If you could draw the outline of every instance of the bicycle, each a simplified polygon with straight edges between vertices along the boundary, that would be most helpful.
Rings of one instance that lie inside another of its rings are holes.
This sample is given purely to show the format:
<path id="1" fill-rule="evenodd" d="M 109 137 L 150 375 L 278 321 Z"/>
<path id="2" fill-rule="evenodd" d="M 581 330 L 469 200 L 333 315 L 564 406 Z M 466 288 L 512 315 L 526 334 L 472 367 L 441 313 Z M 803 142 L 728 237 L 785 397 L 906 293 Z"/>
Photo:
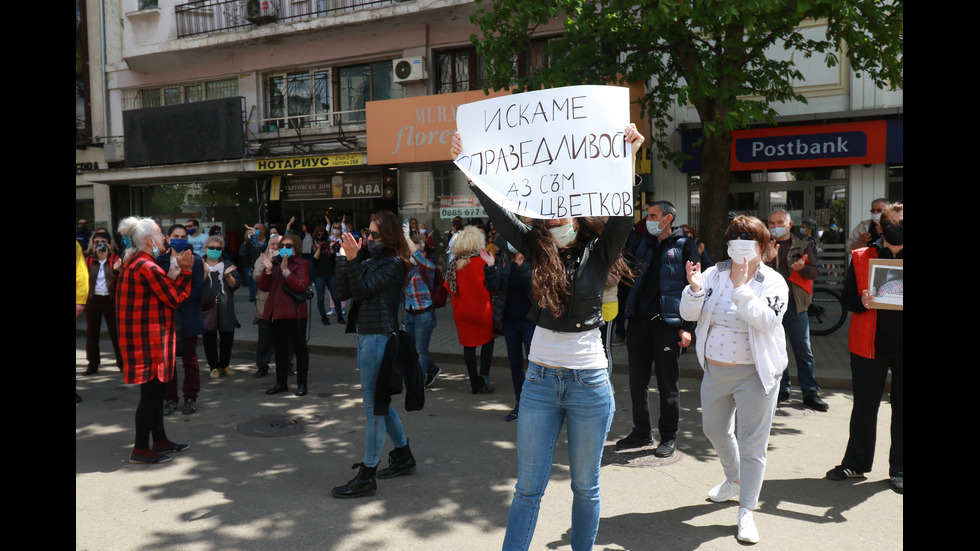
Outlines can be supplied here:
<path id="1" fill-rule="evenodd" d="M 825 287 L 814 287 L 811 304 L 808 309 L 810 333 L 813 335 L 822 336 L 830 334 L 842 327 L 846 320 L 847 312 L 843 306 L 841 295 L 835 290 Z"/>

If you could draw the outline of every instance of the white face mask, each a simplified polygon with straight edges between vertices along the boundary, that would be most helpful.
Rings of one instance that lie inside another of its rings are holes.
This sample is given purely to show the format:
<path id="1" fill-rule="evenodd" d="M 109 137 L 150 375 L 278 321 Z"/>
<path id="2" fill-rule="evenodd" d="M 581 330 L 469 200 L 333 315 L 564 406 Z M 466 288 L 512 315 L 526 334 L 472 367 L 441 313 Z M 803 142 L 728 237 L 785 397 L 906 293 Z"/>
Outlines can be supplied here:
<path id="1" fill-rule="evenodd" d="M 659 227 L 660 222 L 651 221 L 647 220 L 646 223 L 646 227 L 649 234 L 655 237 L 659 237 L 663 230 Z"/>
<path id="2" fill-rule="evenodd" d="M 564 225 L 550 228 L 549 230 L 558 247 L 563 248 L 571 244 L 575 240 L 577 233 L 574 229 L 574 222 Z"/>
<path id="3" fill-rule="evenodd" d="M 875 223 L 876 222 L 880 223 L 881 213 L 873 213 L 872 215 L 872 219 Z"/>
<path id="4" fill-rule="evenodd" d="M 733 262 L 744 263 L 746 258 L 750 262 L 756 258 L 759 252 L 757 242 L 753 240 L 730 240 L 727 242 L 728 248 L 728 254 Z"/>

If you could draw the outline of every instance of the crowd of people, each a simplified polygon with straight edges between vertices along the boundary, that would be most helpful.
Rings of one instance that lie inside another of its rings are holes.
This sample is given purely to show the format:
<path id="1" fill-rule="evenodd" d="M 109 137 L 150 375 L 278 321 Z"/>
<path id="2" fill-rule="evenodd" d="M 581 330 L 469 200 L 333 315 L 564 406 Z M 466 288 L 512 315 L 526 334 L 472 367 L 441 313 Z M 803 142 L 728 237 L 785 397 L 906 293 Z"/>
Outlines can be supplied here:
<path id="1" fill-rule="evenodd" d="M 372 215 L 369 226 L 355 233 L 345 220 L 304 221 L 294 232 L 295 217 L 284 226 L 247 225 L 236 255 L 217 228 L 205 236 L 196 219 L 169 227 L 165 235 L 157 220 L 126 217 L 114 232 L 80 223 L 76 232 L 76 316 L 86 313 L 86 376 L 98 373 L 103 318 L 123 381 L 140 386 L 131 463 L 160 464 L 190 447 L 168 439 L 163 419 L 177 410 L 182 393 L 182 414 L 196 413 L 200 385 L 196 340 L 201 337 L 211 378 L 234 376 L 231 357 L 238 320 L 233 293 L 246 286 L 258 331 L 255 378 L 268 376 L 274 358 L 276 382 L 265 394 L 287 393 L 295 365 L 295 396 L 308 394 L 310 365 L 307 335 L 314 295 L 322 325 L 330 325 L 330 315 L 357 337 L 357 356 L 365 421 L 365 449 L 354 478 L 332 490 L 334 498 L 374 496 L 378 480 L 414 473 L 417 467 L 404 422 L 385 398 L 393 360 L 393 334 L 402 327 L 418 360 L 418 373 L 402 374 L 411 393 L 433 385 L 442 372 L 428 353 L 439 307 L 450 304 L 472 394 L 495 392 L 490 375 L 495 336 L 504 335 L 515 404 L 504 420 L 517 423 L 517 479 L 503 549 L 528 549 L 562 427 L 567 427 L 573 504 L 571 534 L 572 549 L 591 549 L 600 523 L 600 461 L 616 408 L 611 383 L 612 345 L 627 344 L 632 431 L 615 442 L 620 451 L 649 447 L 654 457 L 669 458 L 684 446 L 679 440 L 679 355 L 692 344 L 705 374 L 700 388 L 703 431 L 718 455 L 725 478 L 707 494 L 712 502 L 738 501 L 737 540 L 753 544 L 761 539 L 753 517 L 762 491 L 770 430 L 777 405 L 791 398 L 788 346 L 793 349 L 803 406 L 822 413 L 830 407 L 819 396 L 806 312 L 819 270 L 817 248 L 842 232 L 807 219 L 795 229 L 789 212 L 775 209 L 765 221 L 744 214 L 732 217 L 725 236 L 728 259 L 714 264 L 691 226 L 676 225 L 677 210 L 666 200 L 644 206 L 645 219 L 635 224 L 633 217 L 520 219 L 471 184 L 487 214 L 488 222 L 455 220 L 441 240 L 445 256 L 437 255 L 436 241 L 424 223 L 383 210 Z M 896 491 L 903 492 L 903 319 L 901 309 L 878 309 L 868 278 L 872 259 L 903 260 L 903 205 L 881 199 L 872 203 L 872 219 L 860 223 L 845 246 L 852 256 L 843 290 L 844 306 L 853 313 L 849 339 L 855 398 L 843 462 L 826 474 L 833 481 L 863 476 L 872 469 L 879 398 L 891 370 L 892 438 L 888 472 Z M 658 441 L 654 440 L 648 385 L 655 374 L 659 398 Z M 631 124 L 623 133 L 635 152 L 644 139 Z M 392 445 L 387 468 L 378 468 L 388 438 Z M 454 158 L 463 148 L 458 133 L 450 149 Z M 177 356 L 183 367 L 183 386 L 178 394 Z"/>

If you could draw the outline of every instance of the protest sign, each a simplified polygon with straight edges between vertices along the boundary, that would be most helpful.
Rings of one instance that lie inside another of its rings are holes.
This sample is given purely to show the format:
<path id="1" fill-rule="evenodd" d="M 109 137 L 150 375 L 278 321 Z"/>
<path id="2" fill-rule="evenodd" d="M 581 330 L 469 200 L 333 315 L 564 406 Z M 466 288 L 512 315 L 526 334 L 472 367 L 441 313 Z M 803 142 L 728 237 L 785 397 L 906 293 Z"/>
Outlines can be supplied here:
<path id="1" fill-rule="evenodd" d="M 629 216 L 633 215 L 631 145 L 625 141 L 624 131 L 629 122 L 629 92 L 627 88 L 608 86 L 571 86 L 504 96 L 462 105 L 457 110 L 457 129 L 462 138 L 464 149 L 454 162 L 471 181 L 502 207 L 519 215 L 545 219 L 590 216 Z"/>

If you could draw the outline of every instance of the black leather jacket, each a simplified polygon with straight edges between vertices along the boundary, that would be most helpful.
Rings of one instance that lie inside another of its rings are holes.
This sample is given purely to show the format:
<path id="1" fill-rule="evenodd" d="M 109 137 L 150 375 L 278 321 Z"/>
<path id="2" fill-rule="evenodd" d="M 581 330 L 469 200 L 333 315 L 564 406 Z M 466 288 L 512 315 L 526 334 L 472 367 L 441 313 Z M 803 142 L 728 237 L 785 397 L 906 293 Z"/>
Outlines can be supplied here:
<path id="1" fill-rule="evenodd" d="M 633 216 L 609 217 L 601 236 L 594 236 L 585 243 L 581 237 L 570 247 L 561 251 L 560 256 L 565 266 L 567 275 L 572 283 L 572 291 L 569 308 L 561 318 L 554 318 L 550 310 L 543 309 L 537 304 L 532 305 L 528 317 L 537 325 L 549 330 L 567 332 L 580 332 L 592 330 L 602 325 L 601 307 L 603 290 L 611 267 L 618 257 L 633 225 Z M 530 259 L 530 247 L 528 237 L 528 228 L 512 213 L 503 209 L 476 186 L 471 186 L 471 190 L 476 194 L 499 234 L 512 244 L 521 253 Z"/>
<path id="2" fill-rule="evenodd" d="M 403 298 L 405 271 L 404 263 L 397 257 L 371 258 L 363 248 L 355 259 L 348 259 L 339 255 L 336 259 L 336 288 L 339 300 L 347 300 L 353 298 L 354 303 L 348 316 L 347 333 L 371 334 L 388 333 L 399 329 L 398 312 Z"/>

